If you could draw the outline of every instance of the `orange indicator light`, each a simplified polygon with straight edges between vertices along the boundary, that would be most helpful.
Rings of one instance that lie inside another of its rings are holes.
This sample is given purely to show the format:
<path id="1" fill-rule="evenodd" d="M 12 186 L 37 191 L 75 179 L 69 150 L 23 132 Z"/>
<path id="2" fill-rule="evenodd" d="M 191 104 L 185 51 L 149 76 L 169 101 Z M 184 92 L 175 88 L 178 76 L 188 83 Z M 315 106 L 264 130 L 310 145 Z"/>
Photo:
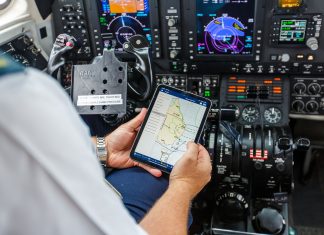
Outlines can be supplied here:
<path id="1" fill-rule="evenodd" d="M 279 6 L 282 8 L 291 8 L 300 7 L 302 3 L 302 0 L 279 0 Z"/>
<path id="2" fill-rule="evenodd" d="M 135 13 L 139 11 L 144 11 L 145 6 L 144 5 L 144 0 L 110 0 L 110 9 L 111 13 Z"/>

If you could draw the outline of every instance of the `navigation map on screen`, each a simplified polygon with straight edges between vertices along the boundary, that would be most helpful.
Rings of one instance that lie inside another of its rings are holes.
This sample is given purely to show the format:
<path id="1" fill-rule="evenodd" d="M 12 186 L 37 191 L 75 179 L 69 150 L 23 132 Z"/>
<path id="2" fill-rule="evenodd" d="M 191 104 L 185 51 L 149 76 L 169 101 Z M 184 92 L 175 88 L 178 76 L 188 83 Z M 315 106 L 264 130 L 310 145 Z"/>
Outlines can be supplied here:
<path id="1" fill-rule="evenodd" d="M 135 150 L 134 156 L 143 158 L 154 163 L 165 163 L 169 170 L 180 159 L 186 150 L 186 145 L 188 141 L 194 141 L 196 137 L 208 105 L 207 102 L 192 98 L 165 88 L 161 88 L 146 124 L 139 141 Z"/>
<path id="2" fill-rule="evenodd" d="M 251 55 L 253 50 L 254 23 L 255 5 L 254 0 L 198 0 L 196 5 L 197 29 L 197 53 L 200 55 Z"/>

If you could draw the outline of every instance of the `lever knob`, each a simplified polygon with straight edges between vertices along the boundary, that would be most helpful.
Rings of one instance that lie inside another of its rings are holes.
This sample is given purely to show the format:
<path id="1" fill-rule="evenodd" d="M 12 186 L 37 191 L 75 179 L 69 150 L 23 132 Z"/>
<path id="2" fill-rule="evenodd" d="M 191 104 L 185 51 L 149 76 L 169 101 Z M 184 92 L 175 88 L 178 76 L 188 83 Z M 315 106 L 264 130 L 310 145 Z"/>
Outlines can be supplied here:
<path id="1" fill-rule="evenodd" d="M 311 144 L 309 139 L 305 138 L 301 138 L 297 140 L 297 148 L 301 150 L 306 151 L 308 150 Z"/>
<path id="2" fill-rule="evenodd" d="M 277 235 L 275 234 L 280 234 L 285 228 L 285 221 L 283 217 L 277 210 L 270 208 L 263 208 L 262 210 L 258 212 L 256 216 L 253 217 L 253 223 L 256 231 L 261 233 L 272 234 Z"/>
<path id="3" fill-rule="evenodd" d="M 282 137 L 278 139 L 278 147 L 282 150 L 287 150 L 292 146 L 292 142 L 290 138 L 288 137 Z"/>

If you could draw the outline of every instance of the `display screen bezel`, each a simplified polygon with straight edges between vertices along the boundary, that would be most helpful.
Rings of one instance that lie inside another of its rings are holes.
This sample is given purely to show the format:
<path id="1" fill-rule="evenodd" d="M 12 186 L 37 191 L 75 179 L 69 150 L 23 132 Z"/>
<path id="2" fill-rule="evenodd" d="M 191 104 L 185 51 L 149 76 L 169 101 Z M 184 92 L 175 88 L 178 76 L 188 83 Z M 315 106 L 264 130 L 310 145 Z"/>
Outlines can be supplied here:
<path id="1" fill-rule="evenodd" d="M 200 138 L 211 107 L 212 102 L 208 99 L 176 88 L 164 85 L 159 85 L 156 90 L 149 106 L 147 114 L 142 125 L 141 126 L 140 130 L 137 135 L 131 150 L 130 157 L 134 160 L 140 162 L 144 164 L 149 165 L 168 173 L 172 170 L 173 166 L 169 164 L 159 161 L 149 156 L 145 156 L 139 152 L 142 156 L 137 155 L 135 151 L 138 144 L 140 140 L 144 130 L 147 122 L 157 99 L 158 95 L 161 91 L 161 89 L 166 89 L 171 91 L 176 92 L 188 98 L 189 99 L 193 99 L 201 101 L 206 103 L 206 109 L 204 113 L 203 117 L 198 129 L 194 142 L 198 143 Z"/>

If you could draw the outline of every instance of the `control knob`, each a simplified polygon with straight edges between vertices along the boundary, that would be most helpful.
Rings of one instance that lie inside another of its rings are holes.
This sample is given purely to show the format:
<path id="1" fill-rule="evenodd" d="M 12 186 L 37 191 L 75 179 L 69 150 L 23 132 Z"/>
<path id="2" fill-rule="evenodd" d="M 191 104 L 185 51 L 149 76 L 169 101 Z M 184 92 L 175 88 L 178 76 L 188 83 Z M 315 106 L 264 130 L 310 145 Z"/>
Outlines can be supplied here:
<path id="1" fill-rule="evenodd" d="M 177 57 L 178 53 L 178 51 L 176 50 L 171 50 L 170 53 L 170 57 L 171 59 L 175 59 Z"/>
<path id="2" fill-rule="evenodd" d="M 286 53 L 285 53 L 281 55 L 281 61 L 285 63 L 290 61 L 290 55 Z"/>
<path id="3" fill-rule="evenodd" d="M 162 83 L 164 84 L 168 83 L 168 79 L 165 77 L 162 78 Z"/>
<path id="4" fill-rule="evenodd" d="M 301 95 L 302 94 L 306 92 L 306 85 L 303 83 L 296 83 L 294 87 L 294 89 L 296 93 Z"/>
<path id="5" fill-rule="evenodd" d="M 286 223 L 283 217 L 277 210 L 270 208 L 264 208 L 260 211 L 252 218 L 254 227 L 256 231 L 260 233 L 273 234 L 275 235 L 280 234 L 284 231 Z"/>
<path id="6" fill-rule="evenodd" d="M 244 216 L 248 207 L 248 204 L 244 197 L 240 194 L 235 192 L 226 192 L 226 193 L 219 195 L 216 200 L 216 204 L 219 210 L 221 220 L 225 222 L 229 222 L 238 221 L 245 217 Z"/>
<path id="7" fill-rule="evenodd" d="M 311 95 L 315 95 L 319 94 L 321 90 L 321 86 L 317 83 L 311 83 L 308 87 L 308 93 Z"/>
<path id="8" fill-rule="evenodd" d="M 314 37 L 312 37 L 308 39 L 306 43 L 306 44 L 310 49 L 314 51 L 317 50 L 318 50 L 319 46 L 318 44 L 318 40 Z"/>
<path id="9" fill-rule="evenodd" d="M 317 112 L 319 107 L 318 103 L 315 101 L 309 101 L 306 105 L 306 110 L 311 113 Z"/>
<path id="10" fill-rule="evenodd" d="M 172 18 L 171 17 L 168 21 L 168 26 L 170 27 L 174 27 L 175 26 L 177 22 L 176 19 Z"/>
<path id="11" fill-rule="evenodd" d="M 171 75 L 168 79 L 168 83 L 171 84 L 175 83 L 174 82 L 173 76 L 172 78 Z"/>
<path id="12" fill-rule="evenodd" d="M 292 104 L 292 107 L 294 111 L 298 112 L 302 112 L 304 109 L 305 105 L 303 101 L 299 100 L 295 100 Z"/>

